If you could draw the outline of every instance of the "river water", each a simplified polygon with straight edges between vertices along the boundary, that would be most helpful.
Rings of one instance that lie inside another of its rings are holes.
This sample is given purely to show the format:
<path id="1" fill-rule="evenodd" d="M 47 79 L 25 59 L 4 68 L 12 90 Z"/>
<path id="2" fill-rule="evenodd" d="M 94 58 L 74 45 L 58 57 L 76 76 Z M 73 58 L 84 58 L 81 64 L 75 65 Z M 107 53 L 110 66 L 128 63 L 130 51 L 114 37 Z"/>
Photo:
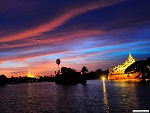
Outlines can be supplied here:
<path id="1" fill-rule="evenodd" d="M 2 87 L 0 87 L 0 113 L 132 113 L 132 110 L 135 109 L 146 110 L 150 109 L 150 84 L 145 84 L 129 82 L 119 81 L 108 81 L 94 80 L 90 80 L 85 84 L 63 85 L 59 85 L 52 82 L 25 83 L 19 84 L 9 85 Z"/>

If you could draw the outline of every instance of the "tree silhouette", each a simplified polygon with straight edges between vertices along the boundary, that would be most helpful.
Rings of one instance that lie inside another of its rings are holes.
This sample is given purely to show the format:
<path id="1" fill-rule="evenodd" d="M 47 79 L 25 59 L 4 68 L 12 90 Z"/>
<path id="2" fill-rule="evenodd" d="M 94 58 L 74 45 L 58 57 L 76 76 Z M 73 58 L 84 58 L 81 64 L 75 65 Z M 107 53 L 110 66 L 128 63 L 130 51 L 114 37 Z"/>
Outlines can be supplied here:
<path id="1" fill-rule="evenodd" d="M 87 67 L 83 66 L 81 71 L 84 75 L 87 71 L 88 73 L 88 71 Z"/>
<path id="2" fill-rule="evenodd" d="M 61 69 L 61 73 L 64 74 L 66 73 L 67 67 L 62 67 Z"/>
<path id="3" fill-rule="evenodd" d="M 98 69 L 94 72 L 96 72 L 96 74 L 102 75 L 103 71 L 102 69 Z"/>
<path id="4" fill-rule="evenodd" d="M 61 69 L 61 73 L 64 74 L 69 74 L 76 73 L 76 70 L 74 69 L 68 68 L 66 67 L 62 67 Z"/>
<path id="5" fill-rule="evenodd" d="M 80 72 L 76 72 L 76 70 L 71 68 L 63 67 L 61 69 L 61 73 L 63 74 L 56 74 L 56 82 L 54 83 L 59 84 L 69 84 L 82 83 L 86 83 L 86 80 L 83 76 L 82 77 Z"/>
<path id="6" fill-rule="evenodd" d="M 150 63 L 149 65 L 149 59 L 145 60 L 140 60 L 135 62 L 128 67 L 127 68 L 125 71 L 125 73 L 134 73 L 138 72 L 142 74 L 142 79 L 145 79 L 146 75 L 149 71 L 148 65 L 149 67 Z"/>
<path id="7" fill-rule="evenodd" d="M 2 86 L 6 84 L 7 82 L 7 77 L 6 76 L 2 74 L 1 76 L 0 74 L 0 85 Z"/>
<path id="8" fill-rule="evenodd" d="M 56 63 L 58 66 L 58 70 L 60 70 L 59 67 L 61 61 L 59 60 L 61 59 L 57 59 L 56 62 Z"/>

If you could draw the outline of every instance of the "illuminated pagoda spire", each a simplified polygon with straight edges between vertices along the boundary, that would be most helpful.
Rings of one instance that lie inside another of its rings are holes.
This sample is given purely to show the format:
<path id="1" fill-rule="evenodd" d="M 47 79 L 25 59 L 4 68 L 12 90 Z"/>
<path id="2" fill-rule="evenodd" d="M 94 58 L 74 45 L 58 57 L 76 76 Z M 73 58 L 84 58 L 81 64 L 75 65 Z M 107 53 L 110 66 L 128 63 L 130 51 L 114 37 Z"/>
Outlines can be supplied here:
<path id="1" fill-rule="evenodd" d="M 135 60 L 130 52 L 129 53 L 129 54 L 125 62 L 121 64 L 119 64 L 119 65 L 114 67 L 112 70 L 110 69 L 111 70 L 110 73 L 115 75 L 118 74 L 124 74 L 126 68 L 135 62 Z"/>
<path id="2" fill-rule="evenodd" d="M 30 69 L 27 76 L 28 77 L 33 78 L 33 76 L 30 72 Z"/>
<path id="3" fill-rule="evenodd" d="M 129 54 L 127 59 L 126 62 L 130 63 L 134 63 L 135 61 L 135 60 L 129 50 Z"/>

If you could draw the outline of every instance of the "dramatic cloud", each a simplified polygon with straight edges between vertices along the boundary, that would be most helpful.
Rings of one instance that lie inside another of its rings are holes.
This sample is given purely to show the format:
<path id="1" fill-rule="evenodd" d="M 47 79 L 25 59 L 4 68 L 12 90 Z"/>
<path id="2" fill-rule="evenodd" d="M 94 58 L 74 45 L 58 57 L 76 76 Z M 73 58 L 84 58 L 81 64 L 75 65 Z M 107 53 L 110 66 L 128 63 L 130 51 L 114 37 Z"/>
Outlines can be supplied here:
<path id="1" fill-rule="evenodd" d="M 124 0 L 75 0 L 64 1 L 58 0 L 38 0 L 34 1 L 28 0 L 14 0 L 13 2 L 10 0 L 1 0 L 0 3 L 0 61 L 0 67 L 1 73 L 9 77 L 14 76 L 25 76 L 29 68 L 33 74 L 36 75 L 44 74 L 48 75 L 53 74 L 57 70 L 57 66 L 54 61 L 58 58 L 62 59 L 61 66 L 70 67 L 80 71 L 83 65 L 87 66 L 91 71 L 99 68 L 106 69 L 110 68 L 118 64 L 123 62 L 127 58 L 129 50 L 136 59 L 145 59 L 150 56 L 150 50 L 149 46 L 150 40 L 150 35 L 149 31 L 150 27 L 150 11 L 149 7 L 150 1 L 146 0 L 141 1 L 137 0 L 128 1 Z"/>

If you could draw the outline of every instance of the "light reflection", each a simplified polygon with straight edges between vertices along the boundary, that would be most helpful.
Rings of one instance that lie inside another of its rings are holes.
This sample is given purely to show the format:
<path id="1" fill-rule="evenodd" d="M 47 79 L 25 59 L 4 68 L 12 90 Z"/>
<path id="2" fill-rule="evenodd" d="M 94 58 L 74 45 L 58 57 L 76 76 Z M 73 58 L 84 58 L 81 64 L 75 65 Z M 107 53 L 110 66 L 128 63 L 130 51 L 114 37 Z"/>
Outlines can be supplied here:
<path id="1" fill-rule="evenodd" d="M 27 101 L 28 101 L 27 104 L 27 109 L 29 112 L 33 112 L 32 107 L 33 102 L 32 98 L 33 96 L 32 89 L 32 85 L 33 84 L 29 83 L 28 82 L 27 87 L 28 85 L 27 90 L 28 95 L 27 98 L 28 96 Z"/>
<path id="2" fill-rule="evenodd" d="M 120 81 L 115 81 L 117 82 L 113 85 L 117 87 L 119 91 L 118 94 L 119 95 L 115 95 L 120 99 L 121 97 L 121 101 L 118 101 L 119 105 L 123 105 L 119 107 L 125 107 L 135 109 L 139 108 L 138 100 L 137 91 L 138 90 L 136 90 L 139 85 L 137 81 L 135 82 L 131 81 L 119 80 Z M 120 95 L 121 94 L 123 95 Z"/>
<path id="3" fill-rule="evenodd" d="M 104 111 L 107 113 L 111 112 L 110 111 L 110 108 L 107 97 L 107 92 L 105 83 L 105 79 L 106 78 L 102 77 L 103 83 L 103 97 Z"/>
<path id="4" fill-rule="evenodd" d="M 32 97 L 32 84 L 30 83 L 27 84 L 28 88 L 27 86 L 28 90 L 27 88 L 28 94 L 28 100 L 32 101 L 30 100 Z"/>

